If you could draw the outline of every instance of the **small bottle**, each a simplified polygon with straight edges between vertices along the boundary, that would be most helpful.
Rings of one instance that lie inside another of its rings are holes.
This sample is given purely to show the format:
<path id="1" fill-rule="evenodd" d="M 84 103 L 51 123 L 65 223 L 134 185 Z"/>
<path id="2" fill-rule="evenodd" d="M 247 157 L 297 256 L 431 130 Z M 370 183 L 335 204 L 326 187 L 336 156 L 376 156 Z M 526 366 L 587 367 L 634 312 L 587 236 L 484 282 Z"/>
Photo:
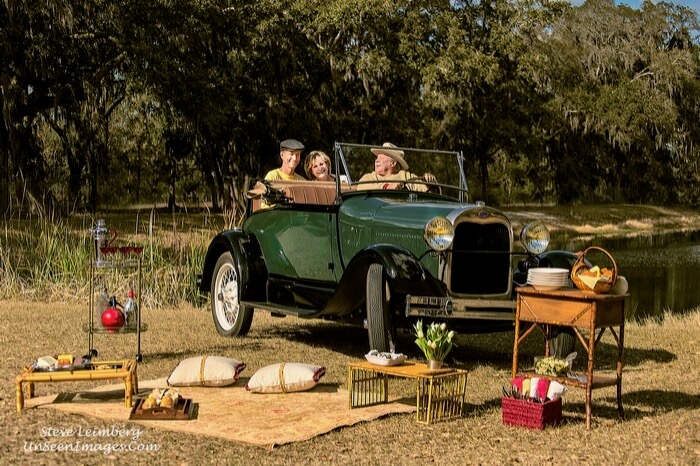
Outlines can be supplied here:
<path id="1" fill-rule="evenodd" d="M 102 315 L 106 309 L 110 306 L 109 299 L 106 286 L 102 284 L 102 287 L 96 301 L 97 325 L 99 328 L 103 328 L 102 321 Z"/>
<path id="2" fill-rule="evenodd" d="M 132 287 L 129 288 L 127 300 L 123 306 L 126 324 L 125 325 L 126 328 L 136 328 L 137 322 L 137 317 L 138 307 L 135 298 L 135 294 Z"/>

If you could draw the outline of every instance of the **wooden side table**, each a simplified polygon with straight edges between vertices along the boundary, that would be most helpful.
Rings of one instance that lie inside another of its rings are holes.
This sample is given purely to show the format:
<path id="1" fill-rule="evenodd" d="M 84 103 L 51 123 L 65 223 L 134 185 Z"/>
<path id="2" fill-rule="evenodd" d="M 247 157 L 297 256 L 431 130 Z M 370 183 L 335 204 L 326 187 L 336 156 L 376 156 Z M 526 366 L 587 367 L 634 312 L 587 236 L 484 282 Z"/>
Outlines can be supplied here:
<path id="1" fill-rule="evenodd" d="M 540 291 L 528 286 L 516 288 L 517 296 L 512 374 L 514 378 L 518 376 L 531 377 L 539 377 L 558 381 L 562 384 L 584 388 L 586 392 L 586 426 L 590 429 L 591 419 L 591 390 L 616 385 L 619 418 L 624 419 L 624 410 L 622 404 L 622 362 L 624 346 L 624 329 L 625 323 L 624 306 L 627 295 L 620 295 L 585 293 L 577 289 L 567 288 L 554 291 Z M 554 326 L 571 327 L 587 354 L 587 372 L 573 372 L 575 377 L 554 377 L 537 374 L 532 371 L 518 371 L 519 344 L 536 328 L 540 328 L 545 336 L 545 356 L 549 356 L 549 347 L 548 342 Z M 595 349 L 606 329 L 611 332 L 617 345 L 617 355 L 616 374 L 612 377 L 594 374 Z M 523 332 L 522 322 L 533 323 Z M 585 339 L 580 330 L 587 330 L 589 335 Z M 619 335 L 614 329 L 619 326 Z"/>
<path id="2" fill-rule="evenodd" d="M 131 360 L 93 362 L 80 369 L 72 370 L 38 371 L 32 366 L 28 366 L 15 378 L 17 406 L 17 411 L 21 412 L 24 406 L 23 385 L 27 383 L 28 399 L 34 397 L 35 383 L 62 382 L 70 382 L 90 380 L 101 380 L 120 379 L 124 381 L 125 393 L 125 407 L 132 407 L 132 395 L 138 393 L 137 360 Z"/>
<path id="3" fill-rule="evenodd" d="M 432 422 L 461 417 L 465 400 L 467 373 L 465 370 L 448 368 L 430 371 L 425 364 L 409 362 L 394 366 L 380 366 L 364 361 L 349 364 L 348 371 L 348 384 L 349 408 L 355 408 L 368 406 L 388 402 L 388 381 L 390 376 L 416 380 L 416 405 L 417 409 L 416 422 L 428 424 Z"/>

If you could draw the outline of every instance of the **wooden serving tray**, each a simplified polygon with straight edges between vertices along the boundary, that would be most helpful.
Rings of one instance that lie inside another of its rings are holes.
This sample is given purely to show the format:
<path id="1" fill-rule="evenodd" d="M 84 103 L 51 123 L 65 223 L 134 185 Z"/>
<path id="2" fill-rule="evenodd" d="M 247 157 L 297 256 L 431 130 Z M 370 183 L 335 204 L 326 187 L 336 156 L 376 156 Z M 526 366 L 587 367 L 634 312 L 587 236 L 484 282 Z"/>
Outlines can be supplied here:
<path id="1" fill-rule="evenodd" d="M 191 419 L 194 404 L 191 399 L 180 398 L 176 406 L 172 408 L 156 406 L 156 407 L 145 409 L 141 408 L 146 399 L 139 399 L 132 409 L 129 419 L 132 420 L 187 420 Z"/>

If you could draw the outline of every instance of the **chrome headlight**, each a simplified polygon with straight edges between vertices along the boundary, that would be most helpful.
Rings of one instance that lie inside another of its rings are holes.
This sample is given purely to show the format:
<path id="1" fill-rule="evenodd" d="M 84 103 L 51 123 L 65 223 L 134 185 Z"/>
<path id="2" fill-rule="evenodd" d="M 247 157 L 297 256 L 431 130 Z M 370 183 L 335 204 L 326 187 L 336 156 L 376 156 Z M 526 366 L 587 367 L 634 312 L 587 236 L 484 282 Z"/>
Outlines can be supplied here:
<path id="1" fill-rule="evenodd" d="M 427 223 L 424 230 L 424 239 L 428 246 L 435 251 L 441 252 L 447 249 L 451 246 L 454 239 L 455 231 L 453 224 L 447 219 L 443 217 L 436 217 Z"/>
<path id="2" fill-rule="evenodd" d="M 547 228 L 544 224 L 538 222 L 534 222 L 525 226 L 521 232 L 520 239 L 523 245 L 528 252 L 532 254 L 539 254 L 543 252 L 548 248 L 550 240 L 550 234 Z"/>

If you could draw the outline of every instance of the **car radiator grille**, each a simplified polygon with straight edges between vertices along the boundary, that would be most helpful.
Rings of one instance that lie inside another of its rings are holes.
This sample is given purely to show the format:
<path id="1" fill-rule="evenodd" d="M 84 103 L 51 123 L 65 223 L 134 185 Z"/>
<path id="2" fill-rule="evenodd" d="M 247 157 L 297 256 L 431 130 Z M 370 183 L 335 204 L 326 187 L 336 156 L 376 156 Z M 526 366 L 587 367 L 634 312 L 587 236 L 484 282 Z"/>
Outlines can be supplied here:
<path id="1" fill-rule="evenodd" d="M 451 262 L 450 288 L 452 292 L 459 294 L 484 295 L 506 293 L 509 288 L 511 279 L 510 236 L 508 227 L 502 224 L 480 224 L 464 222 L 456 225 Z"/>

